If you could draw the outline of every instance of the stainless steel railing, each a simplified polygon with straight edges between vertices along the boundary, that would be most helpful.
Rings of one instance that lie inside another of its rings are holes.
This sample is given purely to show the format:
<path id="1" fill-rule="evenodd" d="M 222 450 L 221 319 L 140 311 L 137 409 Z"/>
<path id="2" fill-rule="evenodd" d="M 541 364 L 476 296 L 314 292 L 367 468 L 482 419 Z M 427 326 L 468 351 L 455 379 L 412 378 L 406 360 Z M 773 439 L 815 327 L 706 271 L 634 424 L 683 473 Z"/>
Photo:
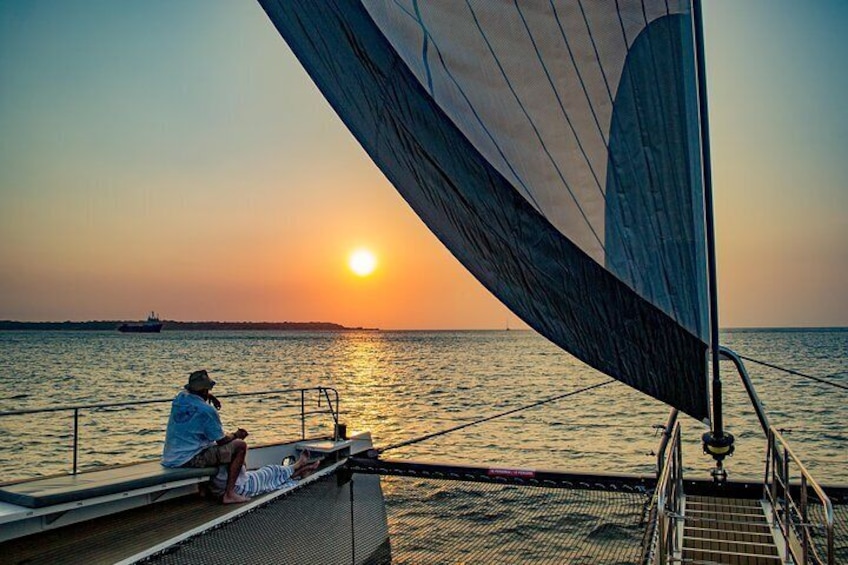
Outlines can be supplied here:
<path id="1" fill-rule="evenodd" d="M 720 352 L 723 359 L 731 360 L 735 365 L 744 385 L 761 426 L 768 439 L 764 486 L 765 498 L 771 502 L 773 523 L 779 526 L 784 542 L 784 555 L 792 555 L 796 563 L 834 563 L 833 532 L 833 510 L 832 503 L 798 458 L 789 448 L 785 440 L 777 429 L 771 425 L 740 356 L 728 348 L 721 347 Z M 811 489 L 821 505 L 821 519 L 818 524 L 811 521 L 808 495 Z M 824 538 L 823 543 L 816 544 L 823 532 Z"/>
<path id="2" fill-rule="evenodd" d="M 674 424 L 665 443 L 665 448 L 658 456 L 658 461 L 662 462 L 656 488 L 657 504 L 656 526 L 657 530 L 657 555 L 660 565 L 679 560 L 682 552 L 682 535 L 681 526 L 683 518 L 683 454 L 680 442 L 680 423 L 676 421 L 677 417 L 676 412 L 669 416 L 669 424 Z"/>
<path id="3" fill-rule="evenodd" d="M 673 430 L 679 415 L 679 411 L 675 408 L 671 408 L 666 424 L 662 429 L 662 438 L 657 450 L 657 459 L 656 474 L 658 479 L 665 466 L 665 459 L 667 450 L 667 446 L 672 437 Z"/>
<path id="4" fill-rule="evenodd" d="M 832 503 L 819 484 L 815 481 L 801 462 L 791 450 L 780 432 L 773 426 L 769 428 L 764 488 L 765 498 L 771 503 L 773 524 L 780 529 L 784 543 L 784 556 L 792 555 L 795 563 L 834 564 L 834 515 Z M 811 492 L 818 500 L 819 508 L 810 504 L 809 497 Z"/>
<path id="5" fill-rule="evenodd" d="M 751 402 L 764 434 L 767 435 L 770 424 L 763 405 L 758 396 L 748 373 L 740 356 L 731 349 L 722 346 L 719 351 L 721 360 L 728 360 L 732 361 L 736 368 Z"/>
<path id="6" fill-rule="evenodd" d="M 278 415 L 300 417 L 301 439 L 306 439 L 306 420 L 308 416 L 325 414 L 331 416 L 335 425 L 333 430 L 338 430 L 339 416 L 339 395 L 336 389 L 325 387 L 310 387 L 312 388 L 282 389 L 217 395 L 220 398 L 253 397 L 275 395 L 291 395 L 296 401 L 299 394 L 299 412 Z M 28 415 L 63 412 L 73 412 L 73 425 L 72 474 L 77 474 L 79 460 L 79 419 L 81 411 L 91 411 L 124 407 L 166 403 L 173 402 L 173 397 L 108 403 L 100 403 L 60 406 L 18 410 L 0 412 L 0 418 Z M 314 410 L 307 410 L 306 395 L 313 392 L 317 392 L 318 398 L 318 408 Z"/>

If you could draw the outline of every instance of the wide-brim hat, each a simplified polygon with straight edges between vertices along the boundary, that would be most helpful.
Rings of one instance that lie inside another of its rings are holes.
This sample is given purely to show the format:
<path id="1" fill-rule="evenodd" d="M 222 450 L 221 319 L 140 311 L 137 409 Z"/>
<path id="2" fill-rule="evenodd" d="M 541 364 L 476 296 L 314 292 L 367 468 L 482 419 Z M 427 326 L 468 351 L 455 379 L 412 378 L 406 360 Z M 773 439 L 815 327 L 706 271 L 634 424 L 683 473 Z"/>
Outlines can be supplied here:
<path id="1" fill-rule="evenodd" d="M 210 378 L 206 370 L 199 370 L 193 372 L 190 374 L 188 384 L 186 384 L 184 388 L 190 391 L 198 392 L 202 390 L 210 390 L 216 385 L 215 381 Z"/>

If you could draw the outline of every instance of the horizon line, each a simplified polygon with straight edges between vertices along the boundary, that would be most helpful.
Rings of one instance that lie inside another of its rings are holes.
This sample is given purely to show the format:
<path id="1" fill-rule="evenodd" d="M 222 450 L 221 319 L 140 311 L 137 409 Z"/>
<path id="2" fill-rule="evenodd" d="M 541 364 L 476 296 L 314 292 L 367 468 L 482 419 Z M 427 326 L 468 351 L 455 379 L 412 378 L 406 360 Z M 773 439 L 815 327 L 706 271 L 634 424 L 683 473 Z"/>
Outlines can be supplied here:
<path id="1" fill-rule="evenodd" d="M 445 332 L 456 331 L 537 331 L 530 327 L 520 327 L 512 328 L 508 327 L 472 328 L 391 328 L 369 327 L 360 325 L 354 326 L 349 326 L 336 322 L 311 320 L 307 321 L 298 321 L 286 320 L 282 321 L 222 320 L 175 320 L 161 319 L 161 323 L 190 324 L 218 324 L 269 325 L 319 325 L 336 326 L 340 329 L 346 330 L 379 331 L 441 331 Z M 791 325 L 789 326 L 730 326 L 720 327 L 721 331 L 733 330 L 750 331 L 811 330 L 848 330 L 848 325 Z M 32 321 L 22 320 L 0 319 L 0 324 L 29 324 L 33 325 L 62 324 L 109 324 L 133 322 L 138 320 L 121 319 Z"/>

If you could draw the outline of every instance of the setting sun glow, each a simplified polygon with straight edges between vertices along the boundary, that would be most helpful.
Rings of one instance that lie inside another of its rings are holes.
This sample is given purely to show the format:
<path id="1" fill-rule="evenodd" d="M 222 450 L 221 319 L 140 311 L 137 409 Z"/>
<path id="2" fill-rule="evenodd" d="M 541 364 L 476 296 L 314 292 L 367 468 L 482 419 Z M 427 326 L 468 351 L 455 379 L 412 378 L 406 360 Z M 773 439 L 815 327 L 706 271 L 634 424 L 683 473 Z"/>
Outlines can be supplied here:
<path id="1" fill-rule="evenodd" d="M 376 267 L 377 263 L 377 260 L 375 256 L 371 251 L 364 249 L 360 249 L 355 251 L 350 255 L 348 263 L 349 266 L 354 273 L 360 276 L 366 276 L 372 273 Z"/>

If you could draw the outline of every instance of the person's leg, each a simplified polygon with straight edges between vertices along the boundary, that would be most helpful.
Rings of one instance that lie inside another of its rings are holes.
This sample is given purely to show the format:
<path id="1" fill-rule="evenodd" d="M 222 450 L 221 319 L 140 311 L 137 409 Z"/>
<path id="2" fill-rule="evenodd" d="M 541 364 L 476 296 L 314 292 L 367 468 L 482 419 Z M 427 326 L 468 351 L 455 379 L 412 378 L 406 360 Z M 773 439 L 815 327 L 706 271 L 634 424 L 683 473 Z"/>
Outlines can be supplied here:
<path id="1" fill-rule="evenodd" d="M 229 464 L 226 488 L 222 501 L 225 504 L 229 504 L 245 502 L 251 500 L 247 497 L 242 496 L 234 492 L 236 480 L 246 459 L 247 449 L 247 445 L 245 441 L 240 439 L 236 439 L 231 442 L 233 445 L 232 458 Z"/>
<path id="2" fill-rule="evenodd" d="M 302 466 L 296 471 L 292 474 L 292 478 L 297 479 L 303 478 L 309 475 L 317 469 L 320 465 L 320 461 L 315 461 L 310 464 L 306 464 Z"/>
<path id="3" fill-rule="evenodd" d="M 298 461 L 293 466 L 292 478 L 297 479 L 303 478 L 309 475 L 317 469 L 320 465 L 322 458 L 318 458 L 310 463 L 311 455 L 308 451 L 303 451 Z"/>
<path id="4" fill-rule="evenodd" d="M 293 474 L 296 473 L 303 467 L 307 464 L 309 459 L 309 455 L 308 451 L 304 450 L 301 454 L 297 461 L 293 465 Z"/>

